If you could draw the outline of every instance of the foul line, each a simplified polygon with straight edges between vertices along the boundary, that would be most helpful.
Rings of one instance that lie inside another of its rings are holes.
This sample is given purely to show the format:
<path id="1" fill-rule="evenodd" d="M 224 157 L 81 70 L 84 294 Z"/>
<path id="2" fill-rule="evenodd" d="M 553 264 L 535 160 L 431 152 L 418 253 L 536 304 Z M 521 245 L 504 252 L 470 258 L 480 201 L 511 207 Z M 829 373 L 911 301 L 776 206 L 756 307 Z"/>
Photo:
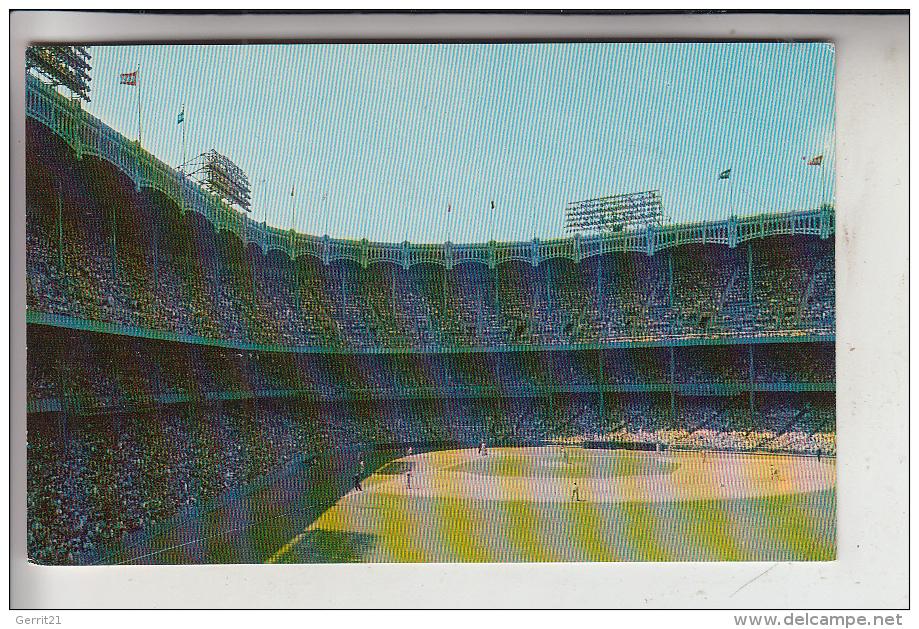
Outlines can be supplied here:
<path id="1" fill-rule="evenodd" d="M 209 539 L 215 538 L 247 528 L 251 527 L 251 525 L 247 525 L 238 528 L 226 530 L 219 533 L 214 534 L 194 539 L 184 543 L 160 549 L 145 555 L 130 557 L 117 563 L 113 565 L 120 565 L 160 554 L 172 550 L 200 542 Z M 283 517 L 284 513 L 282 516 L 275 517 Z"/>
<path id="2" fill-rule="evenodd" d="M 305 536 L 309 529 L 305 529 L 304 531 L 299 534 L 295 537 L 264 563 L 267 564 L 273 564 L 292 547 L 296 544 Z"/>

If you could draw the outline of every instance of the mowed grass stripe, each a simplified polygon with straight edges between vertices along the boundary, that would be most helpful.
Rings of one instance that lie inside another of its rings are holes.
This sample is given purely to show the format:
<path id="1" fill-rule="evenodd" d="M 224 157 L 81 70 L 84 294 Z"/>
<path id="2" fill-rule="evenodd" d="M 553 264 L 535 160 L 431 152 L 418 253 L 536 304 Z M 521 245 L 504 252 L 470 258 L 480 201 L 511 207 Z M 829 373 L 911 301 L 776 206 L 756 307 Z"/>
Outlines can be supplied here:
<path id="1" fill-rule="evenodd" d="M 639 561 L 825 561 L 835 559 L 835 518 L 819 516 L 823 509 L 832 509 L 835 503 L 835 489 L 822 492 L 751 499 L 712 500 L 670 503 L 531 503 L 392 496 L 380 504 L 373 544 L 353 560 L 395 562 L 474 562 Z M 296 546 L 310 539 L 300 536 L 275 556 L 274 561 L 296 560 Z M 350 530 L 347 519 L 339 514 L 321 521 L 324 530 L 339 524 Z"/>

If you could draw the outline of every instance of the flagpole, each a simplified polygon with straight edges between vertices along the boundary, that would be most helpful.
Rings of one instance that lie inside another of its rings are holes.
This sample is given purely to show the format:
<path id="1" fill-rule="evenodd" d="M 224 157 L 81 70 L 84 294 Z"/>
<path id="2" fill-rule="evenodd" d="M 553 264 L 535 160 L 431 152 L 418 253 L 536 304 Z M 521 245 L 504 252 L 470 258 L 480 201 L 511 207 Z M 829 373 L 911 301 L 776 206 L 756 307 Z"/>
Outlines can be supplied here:
<path id="1" fill-rule="evenodd" d="M 829 197 L 825 182 L 825 172 L 823 168 L 823 162 L 826 158 L 826 156 L 829 152 L 829 138 L 825 138 L 823 155 L 824 153 L 824 160 L 821 161 L 821 171 L 823 190 L 824 204 L 828 203 L 828 197 Z"/>
<path id="2" fill-rule="evenodd" d="M 823 158 L 820 165 L 821 173 L 822 205 L 827 203 L 827 198 L 828 196 L 826 188 L 825 179 L 824 161 L 826 160 L 826 155 L 828 151 L 828 146 L 826 141 L 824 145 Z"/>
<path id="3" fill-rule="evenodd" d="M 184 172 L 184 166 L 186 162 L 186 139 L 184 107 L 184 102 L 182 108 L 182 126 L 183 144 L 182 167 Z"/>
<path id="4" fill-rule="evenodd" d="M 729 211 L 731 212 L 730 216 L 734 216 L 733 197 L 733 185 L 734 177 L 730 177 L 729 182 Z M 734 174 L 733 172 L 730 174 Z"/>
<path id="5" fill-rule="evenodd" d="M 138 114 L 138 145 L 141 146 L 142 144 L 142 137 L 141 114 L 141 101 L 140 94 L 141 86 L 139 72 L 139 64 L 136 71 L 137 94 Z"/>

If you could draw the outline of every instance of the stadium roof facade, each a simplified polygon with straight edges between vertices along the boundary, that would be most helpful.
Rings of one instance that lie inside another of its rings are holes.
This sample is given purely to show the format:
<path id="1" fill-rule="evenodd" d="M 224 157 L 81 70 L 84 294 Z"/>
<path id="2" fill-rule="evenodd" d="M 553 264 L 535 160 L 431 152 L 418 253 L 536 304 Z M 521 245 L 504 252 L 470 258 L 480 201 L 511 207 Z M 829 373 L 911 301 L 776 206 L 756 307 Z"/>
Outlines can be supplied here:
<path id="1" fill-rule="evenodd" d="M 689 243 L 720 244 L 732 247 L 749 240 L 775 235 L 815 235 L 826 238 L 835 232 L 835 208 L 829 204 L 817 209 L 784 213 L 767 213 L 718 221 L 670 225 L 652 225 L 636 230 L 550 240 L 456 244 L 450 242 L 429 244 L 372 242 L 367 240 L 349 240 L 304 234 L 259 223 L 209 192 L 186 174 L 169 166 L 83 110 L 79 101 L 67 99 L 50 86 L 26 73 L 26 115 L 45 125 L 68 144 L 78 156 L 93 155 L 109 162 L 121 170 L 139 190 L 144 187 L 157 190 L 173 201 L 182 212 L 193 211 L 205 217 L 216 230 L 234 233 L 245 244 L 256 243 L 263 252 L 278 250 L 293 258 L 308 254 L 326 263 L 336 260 L 350 260 L 363 266 L 379 262 L 387 262 L 405 267 L 422 263 L 437 264 L 450 268 L 470 261 L 493 267 L 507 261 L 524 261 L 536 266 L 542 261 L 554 258 L 568 258 L 576 262 L 594 256 L 612 252 L 643 253 L 650 256 L 661 250 Z"/>

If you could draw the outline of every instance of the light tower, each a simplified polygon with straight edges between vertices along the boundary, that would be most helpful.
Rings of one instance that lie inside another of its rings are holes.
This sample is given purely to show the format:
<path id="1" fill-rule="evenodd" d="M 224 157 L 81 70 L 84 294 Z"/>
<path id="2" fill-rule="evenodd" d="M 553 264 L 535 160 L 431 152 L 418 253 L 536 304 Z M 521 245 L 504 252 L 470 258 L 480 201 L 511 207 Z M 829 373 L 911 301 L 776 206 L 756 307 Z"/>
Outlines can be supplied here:
<path id="1" fill-rule="evenodd" d="M 27 70 L 34 70 L 51 81 L 52 85 L 67 87 L 75 97 L 90 102 L 88 83 L 91 79 L 88 74 L 91 68 L 89 63 L 91 58 L 86 46 L 30 46 L 26 51 L 26 58 Z"/>
<path id="2" fill-rule="evenodd" d="M 245 173 L 228 158 L 212 149 L 199 155 L 192 161 L 193 169 L 189 174 L 193 176 L 208 190 L 228 203 L 237 205 L 248 213 L 250 206 L 250 186 Z"/>
<path id="3" fill-rule="evenodd" d="M 631 226 L 645 226 L 661 223 L 663 205 L 659 190 L 652 190 L 643 192 L 623 194 L 569 203 L 566 209 L 566 232 L 584 233 L 593 231 L 599 233 L 613 233 L 620 232 Z"/>

